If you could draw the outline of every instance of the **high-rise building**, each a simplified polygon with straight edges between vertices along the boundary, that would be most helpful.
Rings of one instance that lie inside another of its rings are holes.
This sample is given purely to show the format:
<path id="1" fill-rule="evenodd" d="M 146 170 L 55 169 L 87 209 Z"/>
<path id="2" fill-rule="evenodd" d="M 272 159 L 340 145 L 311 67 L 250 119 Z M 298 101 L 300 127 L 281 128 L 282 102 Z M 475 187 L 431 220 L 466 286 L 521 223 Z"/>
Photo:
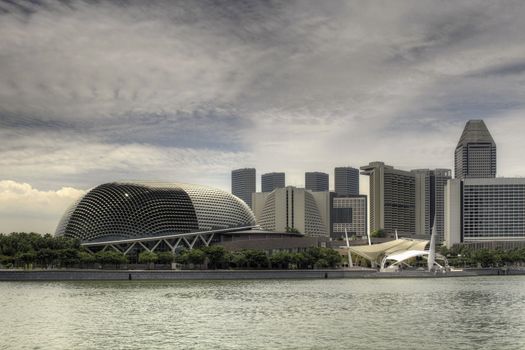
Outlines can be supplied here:
<path id="1" fill-rule="evenodd" d="M 285 173 L 283 172 L 274 172 L 270 173 L 262 174 L 261 179 L 261 191 L 264 192 L 270 192 L 277 188 L 284 188 L 285 186 Z"/>
<path id="2" fill-rule="evenodd" d="M 305 188 L 314 192 L 321 191 L 329 191 L 329 175 L 325 173 L 321 172 L 305 172 Z"/>
<path id="3" fill-rule="evenodd" d="M 338 196 L 359 195 L 359 170 L 355 168 L 351 167 L 337 167 L 334 169 L 335 191 Z"/>
<path id="4" fill-rule="evenodd" d="M 494 178 L 496 175 L 496 145 L 483 120 L 468 120 L 455 150 L 455 172 L 454 177 L 458 179 L 469 178 Z"/>
<path id="5" fill-rule="evenodd" d="M 241 169 L 232 170 L 231 179 L 231 189 L 233 194 L 244 201 L 252 209 L 252 193 L 256 192 L 256 168 L 243 168 Z"/>
<path id="6" fill-rule="evenodd" d="M 512 242 L 525 241 L 525 178 L 468 178 L 462 180 L 458 179 L 448 180 L 445 191 L 445 240 L 448 247 L 458 243 L 489 242 Z"/>
<path id="7" fill-rule="evenodd" d="M 259 192 L 253 194 L 253 210 L 256 217 L 256 223 L 266 230 L 281 232 L 292 232 L 296 231 L 308 236 L 328 236 L 330 232 L 330 192 L 314 192 L 305 189 L 289 186 L 284 188 L 278 188 L 271 192 Z"/>
<path id="8" fill-rule="evenodd" d="M 345 238 L 345 229 L 348 234 L 348 238 L 354 236 L 358 238 L 363 238 L 367 236 L 367 196 L 363 195 L 351 196 L 338 196 L 334 194 L 331 197 L 332 208 L 331 217 L 331 237 L 334 239 L 338 239 Z"/>
<path id="9" fill-rule="evenodd" d="M 361 166 L 362 174 L 369 176 L 370 186 L 370 231 L 383 230 L 387 235 L 394 236 L 396 229 L 400 235 L 414 235 L 416 230 L 415 221 L 415 176 L 412 172 L 395 169 L 392 166 L 386 165 L 382 162 L 371 162 L 368 166 Z"/>
<path id="10" fill-rule="evenodd" d="M 442 242 L 444 235 L 444 190 L 447 180 L 451 178 L 451 171 L 448 169 L 437 169 L 433 170 L 427 169 L 418 169 L 411 172 L 415 174 L 415 193 L 416 233 L 430 235 L 433 226 L 435 223 L 437 236 L 437 242 Z"/>

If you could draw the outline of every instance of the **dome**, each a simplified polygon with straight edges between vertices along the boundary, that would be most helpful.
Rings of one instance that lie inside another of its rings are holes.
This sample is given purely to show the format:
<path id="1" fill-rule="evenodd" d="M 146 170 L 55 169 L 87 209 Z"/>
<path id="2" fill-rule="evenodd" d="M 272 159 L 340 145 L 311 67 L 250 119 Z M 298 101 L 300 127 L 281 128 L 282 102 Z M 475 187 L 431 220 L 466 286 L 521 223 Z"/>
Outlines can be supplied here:
<path id="1" fill-rule="evenodd" d="M 100 185 L 92 189 L 66 210 L 56 230 L 56 235 L 76 238 L 82 241 L 100 241 L 149 237 L 157 236 L 255 226 L 255 218 L 249 207 L 241 200 L 228 192 L 205 186 L 175 183 L 133 182 L 114 182 Z"/>

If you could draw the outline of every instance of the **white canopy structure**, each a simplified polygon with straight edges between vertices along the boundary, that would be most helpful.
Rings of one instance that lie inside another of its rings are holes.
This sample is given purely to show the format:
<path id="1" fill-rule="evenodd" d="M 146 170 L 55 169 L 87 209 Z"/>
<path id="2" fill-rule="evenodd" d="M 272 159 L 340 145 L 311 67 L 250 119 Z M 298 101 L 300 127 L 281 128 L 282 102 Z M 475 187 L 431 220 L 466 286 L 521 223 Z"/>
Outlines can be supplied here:
<path id="1" fill-rule="evenodd" d="M 388 242 L 370 245 L 352 246 L 348 247 L 349 252 L 362 257 L 368 260 L 373 264 L 379 265 L 381 258 L 398 252 L 411 251 L 423 251 L 430 241 L 426 240 L 423 240 L 404 238 L 393 240 Z"/>
<path id="2" fill-rule="evenodd" d="M 443 270 L 448 268 L 448 263 L 446 258 L 440 254 L 435 254 L 433 261 L 432 260 L 432 252 L 423 250 L 407 250 L 409 251 L 404 251 L 385 256 L 382 260 L 381 265 L 381 271 L 397 271 L 404 266 L 411 267 L 406 263 L 409 259 L 420 257 L 426 259 L 429 263 L 433 263 L 429 270 Z M 436 260 L 441 260 L 443 265 L 436 262 Z"/>

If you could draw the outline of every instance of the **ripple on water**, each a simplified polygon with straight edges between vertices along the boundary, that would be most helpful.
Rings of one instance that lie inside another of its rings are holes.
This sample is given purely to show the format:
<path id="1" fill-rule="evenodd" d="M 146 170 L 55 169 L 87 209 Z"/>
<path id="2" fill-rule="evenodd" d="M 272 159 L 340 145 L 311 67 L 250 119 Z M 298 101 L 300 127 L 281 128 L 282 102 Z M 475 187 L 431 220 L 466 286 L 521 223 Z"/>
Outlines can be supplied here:
<path id="1" fill-rule="evenodd" d="M 442 349 L 525 349 L 525 276 L 442 279 L 372 280 L 202 281 L 133 282 L 108 282 L 0 283 L 0 348 L 45 349 L 91 349 L 138 348 L 165 349 L 181 348 L 194 349 L 418 349 L 423 347 Z"/>

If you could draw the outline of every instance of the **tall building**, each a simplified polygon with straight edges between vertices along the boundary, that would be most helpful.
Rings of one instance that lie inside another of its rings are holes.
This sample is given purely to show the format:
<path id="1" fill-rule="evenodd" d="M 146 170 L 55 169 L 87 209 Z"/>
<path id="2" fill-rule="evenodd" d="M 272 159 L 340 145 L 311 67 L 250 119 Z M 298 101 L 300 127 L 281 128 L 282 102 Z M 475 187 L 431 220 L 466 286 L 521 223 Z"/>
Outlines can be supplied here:
<path id="1" fill-rule="evenodd" d="M 469 178 L 494 178 L 496 175 L 496 145 L 483 120 L 468 120 L 455 150 L 455 172 L 454 177 L 458 179 Z"/>
<path id="2" fill-rule="evenodd" d="M 278 188 L 271 192 L 259 192 L 253 194 L 253 209 L 256 219 L 257 224 L 266 230 L 279 232 L 296 231 L 308 236 L 328 236 L 330 232 L 330 192 L 314 192 L 305 189 L 289 186 L 284 188 Z"/>
<path id="3" fill-rule="evenodd" d="M 411 171 L 415 176 L 415 197 L 416 195 L 415 205 L 416 233 L 430 235 L 433 225 L 436 224 L 437 242 L 442 242 L 444 238 L 444 190 L 447 180 L 451 178 L 451 171 L 448 169 L 437 169 L 433 170 L 427 169 L 419 169 Z"/>
<path id="4" fill-rule="evenodd" d="M 352 196 L 342 196 L 332 195 L 331 198 L 332 207 L 331 218 L 331 237 L 334 239 L 338 239 L 345 238 L 345 228 L 349 237 L 355 236 L 358 238 L 363 238 L 367 236 L 367 196 L 362 195 Z"/>
<path id="5" fill-rule="evenodd" d="M 349 167 L 337 167 L 334 169 L 335 191 L 338 196 L 359 195 L 359 170 L 355 168 Z"/>
<path id="6" fill-rule="evenodd" d="M 244 201 L 251 209 L 252 205 L 252 193 L 256 192 L 256 172 L 255 168 L 243 168 L 241 169 L 237 169 L 232 171 L 231 178 L 231 189 L 233 194 Z"/>
<path id="7" fill-rule="evenodd" d="M 314 192 L 321 191 L 329 191 L 329 175 L 325 173 L 321 172 L 305 172 L 305 188 Z"/>
<path id="8" fill-rule="evenodd" d="M 462 180 L 458 179 L 448 180 L 445 192 L 445 240 L 448 247 L 458 243 L 517 241 L 525 242 L 525 178 L 468 178 Z"/>
<path id="9" fill-rule="evenodd" d="M 261 191 L 264 192 L 272 192 L 274 189 L 279 188 L 284 188 L 285 186 L 285 173 L 283 172 L 273 172 L 271 173 L 267 173 L 262 175 L 261 178 Z"/>
<path id="10" fill-rule="evenodd" d="M 415 176 L 412 172 L 399 170 L 395 169 L 391 166 L 386 165 L 382 162 L 371 162 L 368 166 L 361 166 L 362 174 L 369 176 L 370 186 L 370 228 L 371 232 L 382 229 L 388 235 L 393 236 L 396 230 L 401 235 L 412 235 L 416 232 L 415 217 Z"/>

